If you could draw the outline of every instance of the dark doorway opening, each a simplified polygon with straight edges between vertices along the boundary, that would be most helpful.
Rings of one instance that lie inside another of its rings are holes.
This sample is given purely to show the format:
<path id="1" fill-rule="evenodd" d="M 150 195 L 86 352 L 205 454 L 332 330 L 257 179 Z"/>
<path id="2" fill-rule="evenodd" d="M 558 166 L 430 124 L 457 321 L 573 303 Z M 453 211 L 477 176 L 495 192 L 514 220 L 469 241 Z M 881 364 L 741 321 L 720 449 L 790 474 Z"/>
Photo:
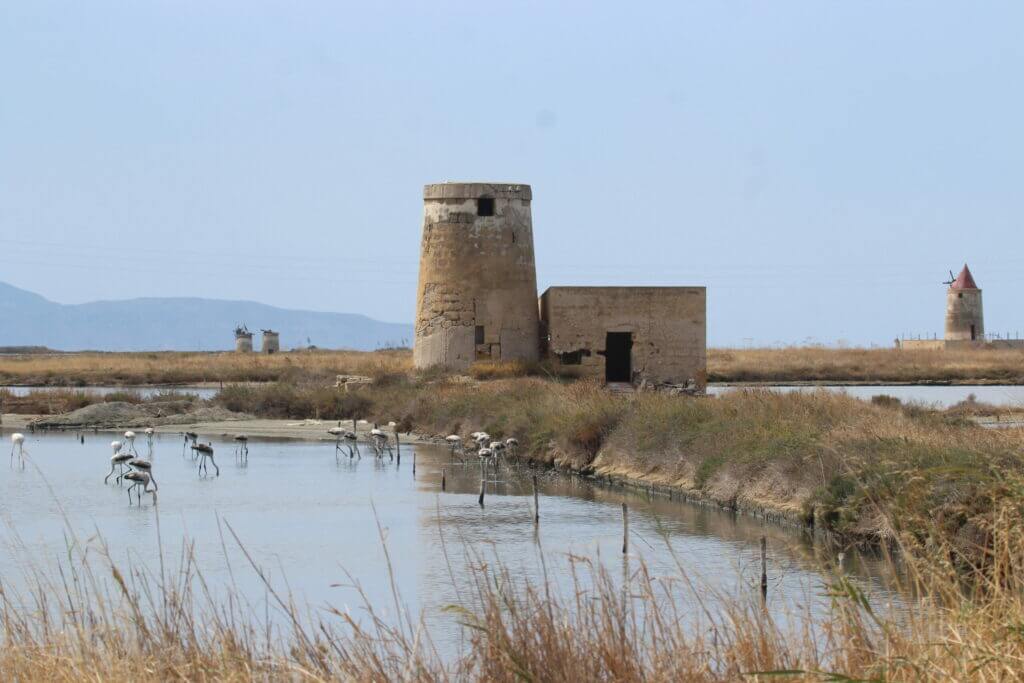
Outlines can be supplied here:
<path id="1" fill-rule="evenodd" d="M 972 324 L 970 327 L 971 335 L 971 341 L 976 340 L 976 330 L 975 325 Z"/>
<path id="2" fill-rule="evenodd" d="M 628 332 L 609 332 L 606 336 L 605 352 L 606 382 L 631 382 L 631 362 L 632 334 Z"/>

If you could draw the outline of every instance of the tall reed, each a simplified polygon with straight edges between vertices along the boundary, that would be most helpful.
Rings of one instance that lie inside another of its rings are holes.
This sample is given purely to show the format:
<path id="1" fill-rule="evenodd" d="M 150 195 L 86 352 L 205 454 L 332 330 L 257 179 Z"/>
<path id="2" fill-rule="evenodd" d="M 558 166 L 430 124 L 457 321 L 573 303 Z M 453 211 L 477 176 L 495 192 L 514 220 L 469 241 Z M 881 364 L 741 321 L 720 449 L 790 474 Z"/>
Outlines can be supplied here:
<path id="1" fill-rule="evenodd" d="M 314 612 L 301 609 L 289 592 L 270 580 L 251 557 L 248 569 L 260 578 L 270 608 L 262 609 L 232 588 L 210 585 L 187 541 L 175 566 L 121 567 L 106 553 L 85 553 L 76 540 L 57 570 L 31 569 L 28 592 L 20 595 L 6 577 L 0 594 L 0 678 L 15 681 L 129 680 L 464 681 L 729 681 L 742 680 L 1017 681 L 1024 672 L 1024 529 L 1020 502 L 1003 505 L 986 532 L 992 535 L 992 560 L 985 571 L 959 573 L 945 559 L 948 548 L 938 542 L 928 554 L 907 558 L 907 594 L 921 596 L 899 611 L 873 602 L 872 595 L 838 570 L 822 585 L 829 602 L 824 612 L 798 605 L 765 611 L 752 588 L 738 585 L 738 592 L 717 592 L 700 582 L 681 560 L 674 575 L 655 577 L 636 559 L 625 586 L 600 563 L 584 558 L 568 558 L 573 578 L 566 590 L 553 581 L 523 582 L 500 563 L 470 558 L 469 584 L 457 587 L 464 600 L 446 609 L 465 629 L 465 649 L 442 654 L 425 619 L 409 612 L 396 590 L 389 618 L 379 606 L 365 602 L 363 619 L 331 606 Z M 225 522 L 225 542 L 244 546 Z M 553 572 L 558 559 L 549 554 L 545 562 Z"/>

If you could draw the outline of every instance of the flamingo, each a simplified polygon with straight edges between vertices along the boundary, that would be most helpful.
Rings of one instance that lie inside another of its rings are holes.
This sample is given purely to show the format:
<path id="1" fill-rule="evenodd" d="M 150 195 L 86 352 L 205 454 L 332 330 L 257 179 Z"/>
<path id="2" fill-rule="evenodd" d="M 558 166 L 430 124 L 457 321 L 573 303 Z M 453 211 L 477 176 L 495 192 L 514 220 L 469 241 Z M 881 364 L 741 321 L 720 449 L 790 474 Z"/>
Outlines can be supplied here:
<path id="1" fill-rule="evenodd" d="M 149 475 L 155 487 L 156 483 L 152 473 L 152 463 L 149 461 L 135 456 L 126 463 L 136 471 L 144 472 Z"/>
<path id="2" fill-rule="evenodd" d="M 13 469 L 15 452 L 17 451 L 20 467 L 23 469 L 25 465 L 24 456 L 26 452 L 23 445 L 25 440 L 23 433 L 13 433 L 11 436 L 12 445 L 11 458 L 11 466 Z"/>
<path id="3" fill-rule="evenodd" d="M 508 438 L 505 442 L 506 447 L 508 454 L 510 458 L 514 458 L 516 454 L 519 444 L 518 440 L 514 438 Z"/>
<path id="4" fill-rule="evenodd" d="M 248 447 L 247 445 L 248 441 L 248 437 L 244 434 L 237 434 L 233 439 L 236 443 L 235 454 L 239 461 L 244 461 L 247 465 Z"/>
<path id="5" fill-rule="evenodd" d="M 199 472 L 202 473 L 208 474 L 208 468 L 206 462 L 208 457 L 215 468 L 217 477 L 219 477 L 219 468 L 215 462 L 214 457 L 214 450 L 211 444 L 207 443 L 208 444 L 198 444 L 191 447 L 196 454 L 196 455 L 201 457 L 199 464 Z"/>
<path id="6" fill-rule="evenodd" d="M 138 455 L 135 449 L 134 443 L 136 436 L 136 432 L 128 430 L 124 433 L 125 451 L 132 454 L 136 456 Z"/>
<path id="7" fill-rule="evenodd" d="M 352 431 L 347 431 L 343 437 L 347 444 L 348 445 L 350 458 L 354 455 L 360 459 L 361 459 L 361 454 L 358 447 L 358 438 L 356 433 Z"/>
<path id="8" fill-rule="evenodd" d="M 113 454 L 110 459 L 111 465 L 111 470 L 104 479 L 105 485 L 113 474 L 114 475 L 115 469 L 119 470 L 115 480 L 119 485 L 123 478 L 125 464 L 134 457 L 129 453 L 124 453 L 120 452 L 122 443 L 116 440 L 110 443 Z"/>
<path id="9" fill-rule="evenodd" d="M 493 441 L 488 445 L 488 449 L 493 453 L 493 463 L 496 471 L 504 454 L 506 446 L 504 442 L 499 440 L 500 441 Z"/>
<path id="10" fill-rule="evenodd" d="M 188 445 L 190 441 L 194 451 L 197 444 L 198 436 L 197 433 L 189 431 L 184 433 L 183 456 L 185 455 L 187 445 Z M 193 454 L 195 460 L 195 451 Z"/>
<path id="11" fill-rule="evenodd" d="M 151 456 L 153 452 L 153 442 L 155 430 L 153 427 L 148 427 L 143 431 L 146 433 L 148 449 Z"/>
<path id="12" fill-rule="evenodd" d="M 156 493 L 158 489 L 156 483 L 148 472 L 144 471 L 134 470 L 125 474 L 124 478 L 130 480 L 132 483 L 128 489 L 129 503 L 131 506 L 131 492 L 141 485 L 142 491 L 138 493 L 139 506 L 141 507 L 141 499 L 142 493 L 151 493 L 153 496 L 153 502 L 156 503 Z M 148 488 L 150 483 L 154 484 L 152 491 Z"/>
<path id="13" fill-rule="evenodd" d="M 491 437 L 485 432 L 477 432 L 474 440 L 478 448 L 485 448 L 491 440 Z"/>
<path id="14" fill-rule="evenodd" d="M 348 454 L 350 458 L 358 454 L 361 460 L 361 454 L 359 454 L 357 436 L 354 431 L 347 430 L 341 427 L 332 427 L 326 432 L 336 438 L 336 451 L 335 449 L 336 461 L 338 452 L 343 452 L 343 441 L 348 449 Z"/>
<path id="15" fill-rule="evenodd" d="M 458 435 L 453 434 L 446 437 L 445 440 L 450 447 L 451 458 L 455 458 L 457 452 L 461 455 L 464 451 L 463 449 L 462 438 Z"/>
<path id="16" fill-rule="evenodd" d="M 375 427 L 371 432 L 372 443 L 377 457 L 382 457 L 386 448 L 389 455 L 393 458 L 393 454 L 387 434 L 383 431 Z"/>

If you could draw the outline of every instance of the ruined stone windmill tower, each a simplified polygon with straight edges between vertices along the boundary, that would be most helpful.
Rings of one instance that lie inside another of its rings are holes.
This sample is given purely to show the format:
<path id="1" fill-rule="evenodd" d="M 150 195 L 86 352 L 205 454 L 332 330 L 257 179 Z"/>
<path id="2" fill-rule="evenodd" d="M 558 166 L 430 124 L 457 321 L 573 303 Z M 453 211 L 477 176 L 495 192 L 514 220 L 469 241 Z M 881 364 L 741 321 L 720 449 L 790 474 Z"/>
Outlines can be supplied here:
<path id="1" fill-rule="evenodd" d="M 253 333 L 247 330 L 244 324 L 235 328 L 235 337 L 236 351 L 240 353 L 249 353 L 253 351 Z"/>
<path id="2" fill-rule="evenodd" d="M 424 186 L 424 214 L 414 342 L 414 364 L 418 369 L 437 365 L 464 371 L 476 360 L 534 362 L 539 357 L 538 308 L 531 211 L 532 190 L 528 184 L 445 183 Z"/>
<path id="3" fill-rule="evenodd" d="M 966 263 L 960 274 L 949 282 L 945 320 L 945 330 L 944 337 L 946 341 L 975 341 L 984 339 L 984 326 L 982 300 L 982 291 L 977 285 Z"/>
<path id="4" fill-rule="evenodd" d="M 279 333 L 270 329 L 262 329 L 262 340 L 261 349 L 264 354 L 269 354 L 278 353 L 280 350 L 280 344 Z"/>

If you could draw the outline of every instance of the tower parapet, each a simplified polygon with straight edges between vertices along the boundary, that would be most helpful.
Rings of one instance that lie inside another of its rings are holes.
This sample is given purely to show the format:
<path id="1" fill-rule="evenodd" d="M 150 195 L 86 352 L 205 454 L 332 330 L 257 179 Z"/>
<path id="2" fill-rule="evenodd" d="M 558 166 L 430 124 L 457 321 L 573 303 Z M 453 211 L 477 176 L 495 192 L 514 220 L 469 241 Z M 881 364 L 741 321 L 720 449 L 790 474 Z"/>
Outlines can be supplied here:
<path id="1" fill-rule="evenodd" d="M 444 183 L 424 186 L 424 214 L 415 327 L 414 364 L 418 369 L 437 365 L 463 371 L 476 360 L 534 362 L 539 356 L 537 292 L 531 209 L 532 193 L 529 185 L 502 183 Z"/>

